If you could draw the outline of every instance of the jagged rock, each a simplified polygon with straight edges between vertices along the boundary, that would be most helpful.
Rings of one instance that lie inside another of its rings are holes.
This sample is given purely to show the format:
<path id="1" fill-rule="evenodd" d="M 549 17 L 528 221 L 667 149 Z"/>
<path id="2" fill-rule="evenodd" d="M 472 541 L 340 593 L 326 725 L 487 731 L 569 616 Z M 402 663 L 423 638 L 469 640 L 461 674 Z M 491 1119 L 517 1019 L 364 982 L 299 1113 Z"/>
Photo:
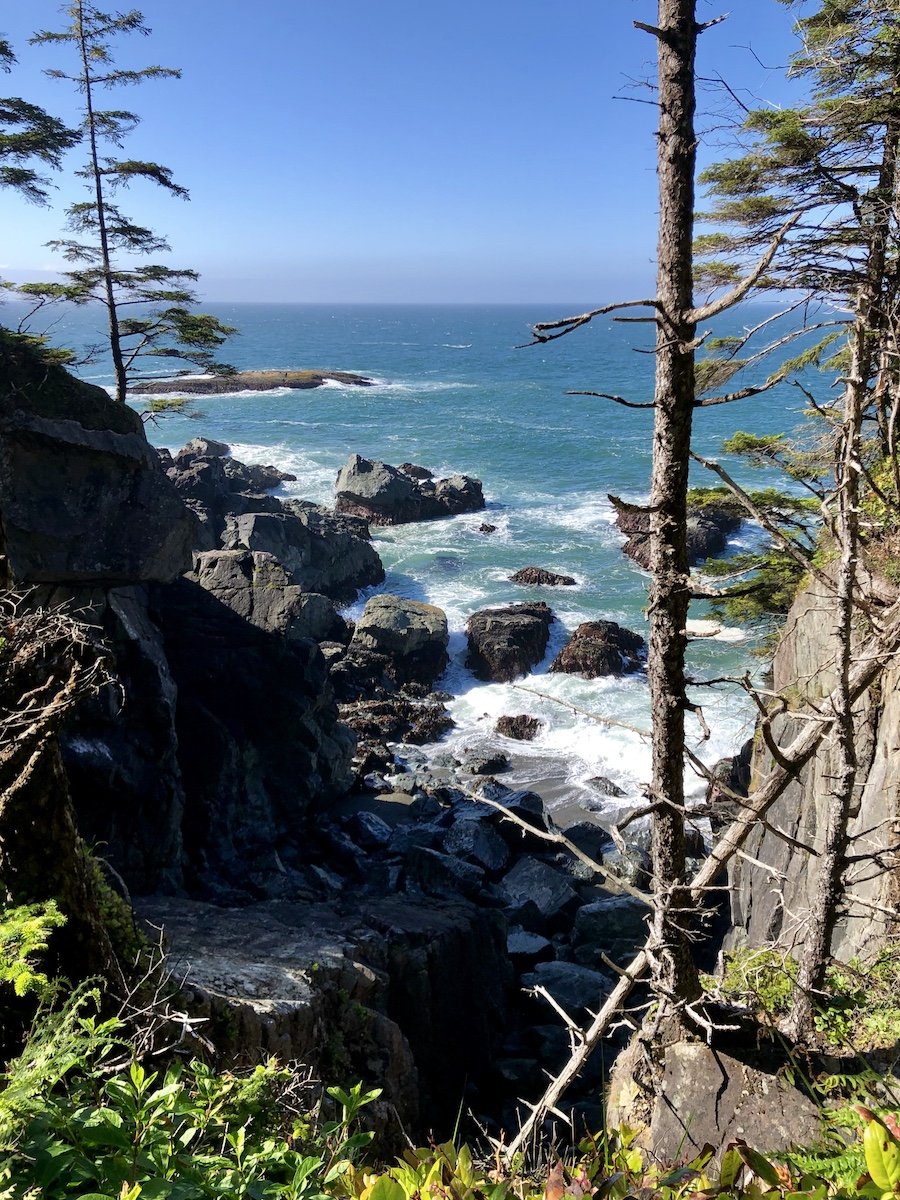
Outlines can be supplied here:
<path id="1" fill-rule="evenodd" d="M 211 884 L 214 876 L 235 886 L 263 890 L 278 883 L 278 853 L 303 842 L 306 819 L 330 796 L 336 796 L 349 786 L 352 734 L 338 723 L 324 661 L 313 641 L 288 641 L 255 628 L 198 585 L 186 579 L 155 591 L 153 601 L 177 694 L 176 725 L 179 763 L 185 791 L 183 834 L 186 856 L 194 873 Z"/>
<path id="2" fill-rule="evenodd" d="M 231 455 L 231 447 L 224 443 L 207 437 L 192 438 L 179 450 L 175 453 L 174 458 L 179 462 L 189 462 L 198 457 L 225 457 Z"/>
<path id="3" fill-rule="evenodd" d="M 689 511 L 686 530 L 687 536 L 689 565 L 693 566 L 705 559 L 719 553 L 725 548 L 728 536 L 741 525 L 741 517 L 732 506 L 727 504 L 705 504 Z M 613 495 L 607 496 L 616 511 L 616 522 L 619 529 L 628 536 L 623 551 L 645 569 L 649 569 L 649 543 L 650 515 L 646 508 L 628 504 Z"/>
<path id="4" fill-rule="evenodd" d="M 414 881 L 428 896 L 460 896 L 473 897 L 478 894 L 484 879 L 484 870 L 473 863 L 467 862 L 451 855 L 441 853 L 436 850 L 420 846 L 412 847 L 406 857 L 407 876 Z"/>
<path id="5" fill-rule="evenodd" d="M 639 1092 L 634 1080 L 635 1059 L 639 1051 L 634 1044 L 616 1061 L 608 1099 L 608 1119 L 611 1129 L 624 1123 L 637 1133 L 637 1144 L 646 1148 L 660 1161 L 691 1158 L 706 1144 L 713 1147 L 718 1157 L 729 1144 L 739 1138 L 762 1153 L 818 1144 L 822 1136 L 822 1113 L 808 1097 L 787 1082 L 780 1071 L 762 1069 L 723 1052 L 718 1046 L 682 1042 L 667 1046 L 661 1083 L 648 1118 L 635 1107 Z"/>
<path id="6" fill-rule="evenodd" d="M 129 394 L 227 394 L 245 391 L 259 392 L 285 388 L 303 390 L 320 387 L 327 381 L 334 381 L 346 386 L 365 387 L 375 386 L 373 380 L 352 373 L 337 371 L 267 369 L 269 370 L 235 372 L 228 374 L 181 377 L 169 380 L 156 379 L 130 385 Z"/>
<path id="7" fill-rule="evenodd" d="M 576 916 L 572 937 L 576 959 L 586 964 L 599 962 L 601 950 L 616 962 L 628 962 L 647 938 L 650 909 L 638 899 L 626 894 L 609 896 L 582 906 Z"/>
<path id="8" fill-rule="evenodd" d="M 480 524 L 478 527 L 478 532 L 485 534 L 489 534 L 496 531 L 497 526 L 486 522 Z"/>
<path id="9" fill-rule="evenodd" d="M 348 702 L 340 705 L 341 719 L 363 739 L 410 742 L 420 744 L 437 740 L 453 726 L 454 722 L 442 704 L 437 702 L 412 700 L 405 696 L 398 696 Z M 332 669 L 331 678 L 336 678 Z"/>
<path id="10" fill-rule="evenodd" d="M 551 664 L 550 671 L 577 674 L 589 679 L 610 675 L 616 675 L 635 670 L 641 666 L 646 645 L 643 638 L 611 621 L 599 620 L 580 624 L 570 639 Z"/>
<path id="11" fill-rule="evenodd" d="M 554 617 L 549 607 L 541 601 L 483 610 L 470 616 L 467 622 L 468 653 L 466 664 L 479 679 L 497 682 L 508 682 L 525 674 L 543 658 L 549 638 L 549 629 Z"/>
<path id="12" fill-rule="evenodd" d="M 369 599 L 355 627 L 350 645 L 350 653 L 372 652 L 389 658 L 391 675 L 399 683 L 414 681 L 427 684 L 433 683 L 447 666 L 448 627 L 445 613 L 435 606 L 397 596 L 382 594 Z"/>
<path id="13" fill-rule="evenodd" d="M 510 928 L 507 940 L 507 953 L 520 967 L 524 964 L 534 966 L 539 962 L 552 960 L 555 956 L 553 945 L 550 940 L 538 934 L 527 931 L 520 927 L 514 926 Z"/>
<path id="14" fill-rule="evenodd" d="M 462 767 L 471 774 L 485 776 L 501 773 L 509 770 L 510 764 L 506 755 L 500 752 L 487 755 L 471 751 L 464 756 Z"/>
<path id="15" fill-rule="evenodd" d="M 516 584 L 531 586 L 572 586 L 576 584 L 575 578 L 567 575 L 555 573 L 540 567 L 530 566 L 519 570 L 509 577 L 509 581 Z"/>
<path id="16" fill-rule="evenodd" d="M 456 475 L 440 480 L 415 476 L 381 462 L 369 460 L 355 453 L 340 471 L 336 483 L 336 511 L 362 517 L 375 524 L 390 525 L 431 519 L 484 508 L 484 498 L 480 481 L 468 476 Z"/>
<path id="17" fill-rule="evenodd" d="M 243 550 L 205 551 L 194 556 L 194 575 L 198 583 L 233 611 L 261 629 L 279 634 L 290 640 L 309 638 L 318 641 L 340 638 L 345 626 L 329 598 L 317 593 L 304 591 L 291 582 L 292 578 L 273 555 Z"/>
<path id="18" fill-rule="evenodd" d="M 246 464 L 232 458 L 224 458 L 223 463 L 225 477 L 232 492 L 265 492 L 278 486 L 282 483 L 296 481 L 297 476 L 279 469 L 272 465 Z"/>
<path id="19" fill-rule="evenodd" d="M 140 915 L 166 931 L 170 965 L 177 979 L 185 977 L 182 997 L 190 1014 L 208 1018 L 206 1029 L 226 1062 L 255 1063 L 274 1055 L 283 1061 L 299 1060 L 312 1064 L 323 1078 L 351 1077 L 377 1080 L 412 1136 L 424 1135 L 426 1121 L 440 1138 L 450 1137 L 466 1080 L 479 1076 L 489 1064 L 507 1024 L 506 992 L 510 979 L 503 917 L 458 901 L 369 897 L 357 902 L 349 891 L 339 905 L 274 902 L 228 909 L 181 899 L 144 901 Z"/>
<path id="20" fill-rule="evenodd" d="M 752 738 L 745 741 L 737 755 L 720 760 L 712 768 L 713 778 L 708 785 L 706 799 L 712 832 L 715 839 L 738 815 L 741 807 L 740 799 L 734 799 L 723 791 L 721 785 L 736 797 L 743 798 L 748 795 L 754 746 Z"/>
<path id="21" fill-rule="evenodd" d="M 839 771 L 836 746 L 824 743 L 766 814 L 771 830 L 761 827 L 752 832 L 744 848 L 760 866 L 744 858 L 730 867 L 732 931 L 726 947 L 771 945 L 793 954 L 802 946 L 807 926 L 792 915 L 811 911 L 821 880 L 821 860 L 783 838 L 781 832 L 804 845 L 822 846 L 833 780 Z M 878 685 L 859 698 L 855 706 L 857 774 L 848 827 L 848 856 L 863 855 L 875 862 L 894 863 L 895 830 L 900 820 L 900 754 L 897 749 L 900 726 L 900 665 L 894 660 L 885 668 Z M 836 685 L 833 632 L 839 621 L 835 594 L 826 582 L 812 578 L 798 594 L 783 625 L 784 631 L 774 658 L 772 690 L 793 698 L 791 709 L 807 702 L 818 707 Z M 862 871 L 851 887 L 853 899 L 844 904 L 832 937 L 831 953 L 844 962 L 858 956 L 866 963 L 899 934 L 897 869 Z M 774 717 L 771 728 L 776 744 L 784 748 L 804 729 L 803 716 L 788 711 Z M 762 738 L 757 738 L 751 765 L 752 787 L 774 769 L 773 759 Z M 864 636 L 862 628 L 854 629 L 854 642 Z M 772 878 L 779 879 L 778 889 L 772 887 Z"/>
<path id="22" fill-rule="evenodd" d="M 425 468 L 412 463 L 407 462 L 399 465 L 398 470 L 414 479 L 423 480 L 428 480 L 433 479 L 433 472 Z"/>
<path id="23" fill-rule="evenodd" d="M 517 740 L 532 741 L 544 725 L 539 719 L 525 714 L 517 715 L 502 715 L 495 723 L 495 733 Z"/>
<path id="24" fill-rule="evenodd" d="M 468 857 L 491 875 L 497 875 L 506 869 L 510 860 L 510 851 L 504 839 L 485 821 L 456 821 L 444 837 L 443 848 L 448 855 Z"/>
<path id="25" fill-rule="evenodd" d="M 641 847 L 632 843 L 627 843 L 624 852 L 614 848 L 604 853 L 602 865 L 613 875 L 635 887 L 642 888 L 649 886 L 652 869 L 650 858 L 646 851 Z"/>
<path id="26" fill-rule="evenodd" d="M 525 988 L 543 987 L 571 1015 L 576 1019 L 587 1013 L 596 1013 L 613 986 L 609 975 L 577 964 L 564 961 L 538 963 L 532 973 L 523 976 L 522 983 Z M 546 1012 L 546 1002 L 538 1000 L 544 1007 Z"/>
<path id="27" fill-rule="evenodd" d="M 529 855 L 523 855 L 501 881 L 501 886 L 513 908 L 523 906 L 529 902 L 535 906 L 544 922 L 557 924 L 563 916 L 577 906 L 578 897 L 566 875 Z"/>
<path id="28" fill-rule="evenodd" d="M 75 586 L 168 581 L 189 568 L 193 525 L 147 439 L 138 413 L 115 401 L 102 389 L 77 380 L 61 368 L 49 363 L 5 330 L 0 335 L 0 555 L 6 558 L 0 569 L 9 584 L 66 583 Z"/>
<path id="29" fill-rule="evenodd" d="M 242 549 L 270 554 L 282 565 L 293 583 L 305 591 L 318 592 L 336 599 L 351 598 L 359 588 L 383 581 L 384 573 L 380 558 L 369 542 L 349 532 L 338 522 L 332 525 L 323 514 L 310 508 L 299 511 L 253 512 L 227 518 L 222 541 L 225 549 Z"/>
<path id="30" fill-rule="evenodd" d="M 595 776 L 588 780 L 589 785 L 599 794 L 613 798 L 621 798 L 625 796 L 626 792 L 611 780 L 604 776 Z"/>

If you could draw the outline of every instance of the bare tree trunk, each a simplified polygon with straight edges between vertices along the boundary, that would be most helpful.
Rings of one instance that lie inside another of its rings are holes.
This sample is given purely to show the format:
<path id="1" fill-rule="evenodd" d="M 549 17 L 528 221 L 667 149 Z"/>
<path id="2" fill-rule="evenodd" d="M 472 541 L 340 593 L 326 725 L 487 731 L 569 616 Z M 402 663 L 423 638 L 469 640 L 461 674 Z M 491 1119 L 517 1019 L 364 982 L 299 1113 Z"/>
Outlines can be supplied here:
<path id="1" fill-rule="evenodd" d="M 842 893 L 848 843 L 848 827 L 857 777 L 856 728 L 850 679 L 854 650 L 853 640 L 858 586 L 860 471 L 863 415 L 870 401 L 869 386 L 882 350 L 885 315 L 883 306 L 888 252 L 897 188 L 897 127 L 892 121 L 887 124 L 868 250 L 866 276 L 859 290 L 850 342 L 851 359 L 843 394 L 844 410 L 835 469 L 837 516 L 834 529 L 841 550 L 837 584 L 838 618 L 834 634 L 836 642 L 837 687 L 833 697 L 836 722 L 834 745 L 834 771 L 822 852 L 818 861 L 819 878 L 809 915 L 809 925 L 800 955 L 797 987 L 786 1029 L 795 1040 L 803 1036 L 812 1027 L 815 995 L 823 986 Z M 880 381 L 870 402 L 881 409 Z"/>
<path id="2" fill-rule="evenodd" d="M 696 143 L 694 127 L 694 67 L 698 28 L 695 18 L 695 0 L 659 0 L 657 37 L 659 93 L 658 159 L 659 195 L 655 401 L 651 487 L 649 641 L 648 672 L 653 730 L 651 797 L 657 808 L 653 818 L 652 853 L 654 879 L 653 965 L 654 985 L 660 997 L 692 1001 L 700 995 L 699 980 L 686 933 L 690 903 L 686 888 L 684 805 L 685 672 L 686 626 L 690 596 L 686 535 L 688 475 L 695 386 L 693 341 L 696 327 L 687 319 L 693 307 L 692 256 Z"/>

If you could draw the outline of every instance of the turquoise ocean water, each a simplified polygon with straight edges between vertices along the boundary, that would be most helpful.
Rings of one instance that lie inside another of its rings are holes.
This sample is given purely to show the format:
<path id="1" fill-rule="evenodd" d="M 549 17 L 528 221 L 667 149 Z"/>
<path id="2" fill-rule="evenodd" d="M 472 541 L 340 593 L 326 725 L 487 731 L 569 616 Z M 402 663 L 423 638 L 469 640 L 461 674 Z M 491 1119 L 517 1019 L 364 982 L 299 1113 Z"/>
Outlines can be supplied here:
<path id="1" fill-rule="evenodd" d="M 151 442 L 174 449 L 200 433 L 228 442 L 241 460 L 272 463 L 299 476 L 283 490 L 290 495 L 330 504 L 337 471 L 352 451 L 395 464 L 411 460 L 440 474 L 463 472 L 482 479 L 488 511 L 435 522 L 372 531 L 388 575 L 382 589 L 441 605 L 449 617 L 453 661 L 441 686 L 453 694 L 451 748 L 496 749 L 493 722 L 502 713 L 532 712 L 546 724 L 534 743 L 502 746 L 515 754 L 512 781 L 542 790 L 553 804 L 598 806 L 588 778 L 604 774 L 626 792 L 625 800 L 604 803 L 626 807 L 639 801 L 650 770 L 647 743 L 630 726 L 647 728 L 648 708 L 644 676 L 592 681 L 546 673 L 549 662 L 568 634 L 582 621 L 603 616 L 645 633 L 646 576 L 622 554 L 607 492 L 638 502 L 648 495 L 651 414 L 566 392 L 592 389 L 646 401 L 651 396 L 653 363 L 646 326 L 622 325 L 604 319 L 553 343 L 525 348 L 531 323 L 582 311 L 584 306 L 402 306 L 207 304 L 207 308 L 241 330 L 222 354 L 238 368 L 329 368 L 357 372 L 378 381 L 370 390 L 329 385 L 313 391 L 284 391 L 198 398 L 192 416 L 171 416 L 147 426 Z M 532 598 L 546 599 L 557 616 L 546 661 L 516 686 L 480 684 L 464 669 L 464 619 L 478 608 Z M 723 439 L 737 428 L 780 433 L 798 425 L 802 396 L 784 386 L 758 398 L 698 412 L 695 441 L 701 453 L 717 456 Z M 752 730 L 752 713 L 736 688 L 699 692 L 713 737 L 702 745 L 698 727 L 691 736 L 709 762 L 735 751 Z M 727 628 L 722 638 L 691 643 L 691 672 L 698 678 L 738 673 L 753 665 L 747 631 Z M 77 347 L 99 340 L 100 315 L 83 311 L 62 316 L 52 331 L 54 340 Z M 575 589 L 524 589 L 507 582 L 512 571 L 531 564 L 576 576 Z M 757 324 L 766 309 L 753 305 L 730 317 L 731 328 Z M 112 379 L 101 361 L 79 369 L 84 378 L 108 386 Z M 757 486 L 769 481 L 738 463 L 731 464 L 738 477 Z M 732 546 L 759 543 L 761 531 L 745 525 Z M 477 532 L 482 520 L 498 526 L 491 536 Z M 691 792 L 699 797 L 704 785 L 690 777 Z M 6 305 L 4 321 L 16 315 L 15 305 Z M 360 611 L 365 595 L 348 612 Z"/>

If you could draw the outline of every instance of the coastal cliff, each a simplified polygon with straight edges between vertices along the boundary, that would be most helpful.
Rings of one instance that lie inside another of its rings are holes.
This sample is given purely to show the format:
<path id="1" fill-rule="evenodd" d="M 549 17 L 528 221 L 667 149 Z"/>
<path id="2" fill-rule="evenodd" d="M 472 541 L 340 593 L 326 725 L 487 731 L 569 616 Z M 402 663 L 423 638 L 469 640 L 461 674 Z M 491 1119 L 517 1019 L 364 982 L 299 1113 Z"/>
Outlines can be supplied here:
<path id="1" fill-rule="evenodd" d="M 832 954 L 841 960 L 874 958 L 889 936 L 899 932 L 900 880 L 890 866 L 900 830 L 900 664 L 888 664 L 878 684 L 862 696 L 855 707 L 857 782 L 849 830 L 851 863 L 847 881 L 847 896 L 832 939 Z M 806 935 L 810 905 L 819 880 L 817 856 L 803 847 L 821 847 L 831 779 L 835 772 L 832 748 L 826 742 L 792 782 L 768 814 L 768 826 L 755 829 L 745 845 L 746 856 L 735 861 L 731 869 L 731 928 L 726 945 L 775 946 L 790 953 L 801 945 Z M 774 657 L 772 690 L 787 698 L 787 710 L 774 718 L 772 729 L 777 746 L 786 746 L 797 733 L 802 718 L 795 713 L 804 703 L 814 705 L 835 687 L 835 629 L 838 621 L 834 593 L 814 578 L 799 592 L 789 613 Z M 750 767 L 750 790 L 770 772 L 774 760 L 760 737 L 755 738 Z"/>

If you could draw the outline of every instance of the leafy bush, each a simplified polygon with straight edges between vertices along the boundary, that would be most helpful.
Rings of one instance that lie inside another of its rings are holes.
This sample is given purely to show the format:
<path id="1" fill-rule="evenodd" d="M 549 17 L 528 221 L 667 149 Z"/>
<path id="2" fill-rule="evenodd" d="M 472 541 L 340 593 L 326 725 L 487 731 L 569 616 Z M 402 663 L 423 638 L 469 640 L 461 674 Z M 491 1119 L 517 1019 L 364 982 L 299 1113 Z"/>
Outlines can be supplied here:
<path id="1" fill-rule="evenodd" d="M 0 985 L 11 986 L 16 996 L 22 997 L 30 993 L 44 998 L 52 987 L 46 975 L 38 969 L 39 960 L 46 950 L 51 932 L 64 924 L 64 919 L 54 901 L 0 909 Z"/>

